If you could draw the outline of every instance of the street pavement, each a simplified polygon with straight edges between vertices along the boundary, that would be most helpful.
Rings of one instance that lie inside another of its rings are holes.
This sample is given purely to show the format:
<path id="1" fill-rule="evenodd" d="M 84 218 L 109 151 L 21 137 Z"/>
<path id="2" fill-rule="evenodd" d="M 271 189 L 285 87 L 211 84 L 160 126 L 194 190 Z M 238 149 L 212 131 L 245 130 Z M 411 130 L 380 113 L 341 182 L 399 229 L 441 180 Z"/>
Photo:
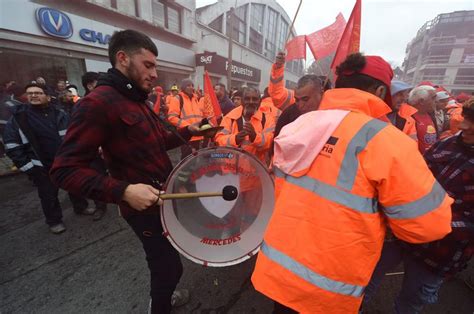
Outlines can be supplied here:
<path id="1" fill-rule="evenodd" d="M 117 212 L 115 205 L 110 205 L 104 218 L 96 223 L 90 217 L 74 215 L 66 193 L 60 192 L 60 200 L 63 207 L 64 222 L 69 230 L 60 235 L 50 234 L 44 221 L 35 187 L 23 174 L 12 176 L 0 177 L 0 286 L 0 313 L 146 313 L 149 300 L 148 292 L 149 284 L 148 271 L 140 242 Z M 175 309 L 172 313 L 271 313 L 273 303 L 254 290 L 249 279 L 255 260 L 253 259 L 236 266 L 224 268 L 206 268 L 188 261 L 183 256 L 184 273 L 179 286 L 190 290 L 191 298 L 188 304 Z M 425 313 L 474 313 L 474 292 L 463 283 L 464 276 L 474 276 L 474 268 L 471 264 L 469 269 L 446 283 L 442 288 L 439 304 L 426 308 Z M 401 276 L 388 276 L 374 301 L 366 313 L 391 313 L 393 299 L 401 283 Z"/>

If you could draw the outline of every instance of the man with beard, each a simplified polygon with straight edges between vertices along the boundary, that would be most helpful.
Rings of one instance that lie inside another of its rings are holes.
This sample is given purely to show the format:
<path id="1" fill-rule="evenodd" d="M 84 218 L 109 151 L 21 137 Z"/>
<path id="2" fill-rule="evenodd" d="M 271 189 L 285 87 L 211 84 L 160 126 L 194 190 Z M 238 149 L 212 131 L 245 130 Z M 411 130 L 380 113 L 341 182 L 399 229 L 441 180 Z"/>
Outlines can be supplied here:
<path id="1" fill-rule="evenodd" d="M 239 147 L 254 155 L 266 164 L 266 154 L 271 146 L 273 139 L 273 135 L 275 123 L 272 115 L 263 112 L 259 110 L 260 102 L 260 94 L 258 90 L 254 88 L 246 88 L 243 93 L 243 104 L 229 112 L 223 119 L 220 125 L 224 127 L 216 136 L 216 141 L 219 146 L 226 146 Z"/>
<path id="2" fill-rule="evenodd" d="M 322 97 L 322 84 L 320 79 L 315 75 L 305 75 L 299 79 L 294 95 L 295 103 L 283 111 L 277 121 L 275 129 L 275 137 L 277 137 L 283 127 L 288 124 L 296 120 L 299 116 L 308 112 L 316 110 L 318 107 Z"/>
<path id="3" fill-rule="evenodd" d="M 143 34 L 132 30 L 124 30 L 113 34 L 109 46 L 109 58 L 113 67 L 104 75 L 100 77 L 96 88 L 80 101 L 76 110 L 63 143 L 58 153 L 51 172 L 52 179 L 64 189 L 82 195 L 105 202 L 119 204 L 122 215 L 142 242 L 151 275 L 151 313 L 170 313 L 172 305 L 182 305 L 190 295 L 184 290 L 173 292 L 182 274 L 182 265 L 178 254 L 164 236 L 159 216 L 160 189 L 172 170 L 172 164 L 165 150 L 179 147 L 182 143 L 177 135 L 167 133 L 160 124 L 158 118 L 145 102 L 157 76 L 157 48 L 150 38 Z M 90 164 L 96 156 L 101 146 L 110 177 L 91 168 Z M 182 138 L 188 140 L 194 135 L 201 135 L 196 127 L 188 126 L 177 131 Z"/>

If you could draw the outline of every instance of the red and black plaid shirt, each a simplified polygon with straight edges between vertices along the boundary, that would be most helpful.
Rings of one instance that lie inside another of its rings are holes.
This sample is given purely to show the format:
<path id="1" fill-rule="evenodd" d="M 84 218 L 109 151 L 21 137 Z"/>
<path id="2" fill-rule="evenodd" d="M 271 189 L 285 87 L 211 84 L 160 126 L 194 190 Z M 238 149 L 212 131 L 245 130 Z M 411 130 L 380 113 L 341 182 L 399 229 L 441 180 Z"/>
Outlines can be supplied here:
<path id="1" fill-rule="evenodd" d="M 124 217 L 140 213 L 121 200 L 124 190 L 130 184 L 143 183 L 153 185 L 158 188 L 160 183 L 164 183 L 172 169 L 172 165 L 166 151 L 182 144 L 177 136 L 167 133 L 159 122 L 158 118 L 144 102 L 133 101 L 115 88 L 111 86 L 99 86 L 81 100 L 73 116 L 65 138 L 57 154 L 50 173 L 54 182 L 64 189 L 76 194 L 110 203 L 119 203 Z M 99 147 L 102 147 L 105 161 L 111 176 L 106 176 L 89 167 L 91 162 L 96 156 Z M 184 128 L 178 131 L 182 137 L 189 141 L 191 136 L 188 129 Z"/>
<path id="2" fill-rule="evenodd" d="M 454 136 L 438 142 L 425 153 L 425 160 L 438 181 L 454 200 L 452 207 L 452 232 L 443 239 L 425 244 L 417 245 L 409 245 L 410 250 L 416 258 L 420 259 L 432 270 L 441 274 L 453 274 L 465 268 L 468 261 L 474 253 L 474 147 L 466 145 L 462 142 L 460 133 Z"/>

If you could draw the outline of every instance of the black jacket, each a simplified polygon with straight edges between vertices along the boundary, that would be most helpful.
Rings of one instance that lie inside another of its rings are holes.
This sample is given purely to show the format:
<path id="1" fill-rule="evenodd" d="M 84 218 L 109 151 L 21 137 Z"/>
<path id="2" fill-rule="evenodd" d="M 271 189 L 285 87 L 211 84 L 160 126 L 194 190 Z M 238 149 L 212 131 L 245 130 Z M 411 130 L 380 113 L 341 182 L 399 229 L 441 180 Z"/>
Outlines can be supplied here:
<path id="1" fill-rule="evenodd" d="M 22 104 L 18 106 L 12 116 L 8 121 L 5 127 L 3 138 L 7 155 L 21 171 L 26 172 L 33 170 L 35 165 L 41 167 L 45 166 L 50 167 L 49 160 L 54 159 L 54 156 L 48 156 L 46 152 L 54 151 L 54 148 L 40 146 L 38 138 L 43 134 L 37 134 L 34 130 L 46 123 L 40 119 L 32 111 L 31 105 Z M 55 106 L 49 106 L 55 118 L 55 124 L 57 131 L 59 140 L 62 140 L 66 132 L 69 121 L 69 117 L 65 112 L 54 107 Z M 31 120 L 38 125 L 31 126 Z"/>

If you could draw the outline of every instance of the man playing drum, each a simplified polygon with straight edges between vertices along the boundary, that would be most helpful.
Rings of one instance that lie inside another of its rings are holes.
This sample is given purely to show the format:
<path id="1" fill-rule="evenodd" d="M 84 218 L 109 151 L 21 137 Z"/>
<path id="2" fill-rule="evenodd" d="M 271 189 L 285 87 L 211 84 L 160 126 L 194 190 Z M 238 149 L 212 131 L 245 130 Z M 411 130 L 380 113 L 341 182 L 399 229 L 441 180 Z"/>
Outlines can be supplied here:
<path id="1" fill-rule="evenodd" d="M 109 58 L 113 67 L 104 75 L 100 77 L 96 88 L 80 101 L 74 115 L 63 143 L 56 156 L 51 172 L 52 179 L 62 188 L 71 192 L 104 202 L 119 204 L 122 215 L 142 242 L 151 275 L 151 313 L 169 313 L 173 305 L 183 304 L 189 296 L 187 291 L 174 291 L 183 271 L 179 255 L 163 235 L 158 210 L 158 205 L 160 190 L 172 169 L 172 164 L 165 150 L 179 147 L 182 143 L 177 135 L 167 133 L 160 123 L 158 118 L 145 102 L 157 76 L 157 48 L 150 38 L 143 34 L 132 30 L 124 30 L 113 34 L 109 46 Z M 107 176 L 89 167 L 101 146 L 104 157 L 111 176 Z M 193 135 L 201 135 L 196 126 L 188 126 L 177 131 L 182 138 L 189 140 Z"/>

